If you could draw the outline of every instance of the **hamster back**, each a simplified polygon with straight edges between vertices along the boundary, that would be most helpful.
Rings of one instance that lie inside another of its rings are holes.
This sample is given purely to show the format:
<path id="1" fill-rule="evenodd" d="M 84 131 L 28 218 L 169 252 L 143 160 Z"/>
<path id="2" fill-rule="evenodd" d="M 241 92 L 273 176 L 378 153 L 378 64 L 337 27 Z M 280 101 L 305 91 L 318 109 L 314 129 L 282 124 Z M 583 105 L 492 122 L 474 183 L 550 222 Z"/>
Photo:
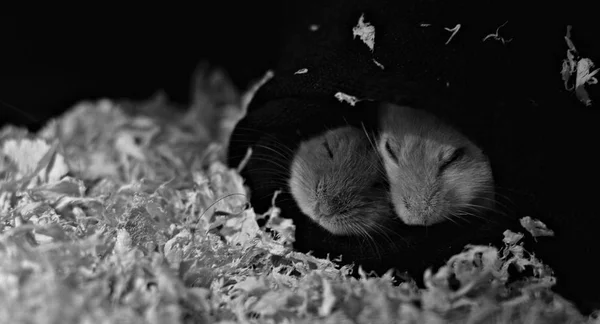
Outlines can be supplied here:
<path id="1" fill-rule="evenodd" d="M 358 128 L 347 126 L 328 131 L 324 134 L 301 143 L 292 162 L 289 184 L 291 193 L 303 213 L 323 228 L 335 235 L 364 235 L 382 230 L 383 223 L 393 215 L 387 185 L 380 160 L 375 149 L 364 132 Z"/>
<path id="2" fill-rule="evenodd" d="M 459 218 L 464 219 L 470 216 L 477 216 L 480 210 L 492 208 L 494 199 L 493 179 L 488 159 L 478 147 L 458 131 L 430 114 L 418 109 L 390 104 L 384 104 L 379 108 L 381 132 L 378 141 L 378 150 L 384 162 L 384 167 L 390 182 L 391 199 L 398 217 L 407 225 L 431 225 L 447 220 L 454 221 Z"/>

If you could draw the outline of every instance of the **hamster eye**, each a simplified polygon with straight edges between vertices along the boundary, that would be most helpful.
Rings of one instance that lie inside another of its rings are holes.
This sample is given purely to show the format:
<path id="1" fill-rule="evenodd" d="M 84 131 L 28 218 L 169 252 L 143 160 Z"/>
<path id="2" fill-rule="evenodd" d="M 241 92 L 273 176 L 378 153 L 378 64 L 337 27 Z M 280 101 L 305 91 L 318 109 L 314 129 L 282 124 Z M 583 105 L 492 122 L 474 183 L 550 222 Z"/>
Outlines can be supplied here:
<path id="1" fill-rule="evenodd" d="M 465 154 L 466 152 L 465 148 L 460 147 L 462 148 L 458 148 L 453 151 L 452 155 L 444 161 L 442 163 L 440 166 L 439 170 L 440 174 L 442 172 L 452 164 L 456 162 L 462 158 Z"/>
<path id="2" fill-rule="evenodd" d="M 385 148 L 388 154 L 389 154 L 397 163 L 398 159 L 389 142 L 390 141 L 386 141 L 385 146 Z"/>
<path id="3" fill-rule="evenodd" d="M 335 157 L 334 156 L 333 152 L 330 147 L 327 141 L 325 141 L 324 140 L 323 145 L 327 151 L 330 157 L 331 158 Z"/>

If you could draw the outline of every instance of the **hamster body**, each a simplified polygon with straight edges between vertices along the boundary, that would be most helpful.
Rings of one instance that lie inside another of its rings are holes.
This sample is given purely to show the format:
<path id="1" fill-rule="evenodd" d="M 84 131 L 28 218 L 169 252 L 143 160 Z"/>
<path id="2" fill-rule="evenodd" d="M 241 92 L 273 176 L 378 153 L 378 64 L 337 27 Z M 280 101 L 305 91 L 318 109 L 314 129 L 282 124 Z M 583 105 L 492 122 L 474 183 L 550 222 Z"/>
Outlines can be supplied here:
<path id="1" fill-rule="evenodd" d="M 427 112 L 409 107 L 385 103 L 378 108 L 380 132 L 377 142 L 377 149 L 383 160 L 384 168 L 390 183 L 391 199 L 397 216 L 407 225 L 432 225 L 443 221 L 474 216 L 483 209 L 493 208 L 494 194 L 492 173 L 488 159 L 476 145 L 458 131 Z"/>
<path id="2" fill-rule="evenodd" d="M 368 235 L 373 232 L 382 232 L 386 219 L 393 219 L 393 211 L 389 197 L 388 187 L 380 160 L 375 149 L 364 132 L 358 128 L 347 126 L 334 129 L 301 143 L 292 162 L 289 183 L 290 192 L 303 213 L 323 228 L 335 235 Z"/>

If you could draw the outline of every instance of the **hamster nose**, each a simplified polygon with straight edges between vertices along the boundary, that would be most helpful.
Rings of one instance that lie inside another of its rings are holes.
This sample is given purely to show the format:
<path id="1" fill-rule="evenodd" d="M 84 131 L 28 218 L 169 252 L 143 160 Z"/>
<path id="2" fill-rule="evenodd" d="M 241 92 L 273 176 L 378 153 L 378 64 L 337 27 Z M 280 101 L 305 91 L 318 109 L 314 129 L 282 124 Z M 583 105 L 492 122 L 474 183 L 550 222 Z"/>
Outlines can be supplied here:
<path id="1" fill-rule="evenodd" d="M 407 200 L 409 199 L 403 198 L 403 202 L 405 207 L 407 210 L 411 209 L 411 205 L 409 201 Z"/>
<path id="2" fill-rule="evenodd" d="M 332 201 L 333 206 L 338 207 L 343 207 L 342 201 L 338 196 L 334 196 L 336 197 L 331 198 L 331 203 Z"/>
<path id="3" fill-rule="evenodd" d="M 317 203 L 315 206 L 314 211 L 316 215 L 320 218 L 322 217 L 326 217 L 330 215 L 329 209 L 327 205 L 328 204 L 321 203 Z"/>
<path id="4" fill-rule="evenodd" d="M 323 193 L 325 188 L 323 179 L 319 179 L 315 188 L 317 195 L 319 195 Z"/>

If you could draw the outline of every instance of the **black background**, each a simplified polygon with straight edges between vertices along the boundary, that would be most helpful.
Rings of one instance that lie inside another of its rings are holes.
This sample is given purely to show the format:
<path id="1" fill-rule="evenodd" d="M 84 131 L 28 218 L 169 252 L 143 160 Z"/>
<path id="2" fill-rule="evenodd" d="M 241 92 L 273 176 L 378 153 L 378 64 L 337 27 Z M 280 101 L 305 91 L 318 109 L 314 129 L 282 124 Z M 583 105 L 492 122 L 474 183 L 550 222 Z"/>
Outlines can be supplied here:
<path id="1" fill-rule="evenodd" d="M 190 75 L 198 62 L 204 60 L 225 67 L 238 87 L 245 87 L 250 80 L 260 77 L 265 70 L 274 66 L 287 35 L 285 26 L 302 10 L 305 4 L 267 0 L 243 4 L 232 1 L 218 1 L 187 8 L 162 7 L 137 11 L 123 11 L 118 8 L 97 8 L 85 10 L 54 11 L 44 15 L 4 12 L 0 17 L 0 125 L 9 124 L 23 125 L 34 129 L 44 124 L 47 119 L 64 111 L 80 100 L 104 97 L 137 99 L 146 98 L 159 89 L 164 89 L 175 102 L 184 103 L 188 101 Z M 532 94 L 543 92 L 560 92 L 559 64 L 566 50 L 563 38 L 566 24 L 573 24 L 573 38 L 579 51 L 591 59 L 600 57 L 600 42 L 594 32 L 597 28 L 595 15 L 584 0 L 567 4 L 531 2 L 526 7 L 516 2 L 508 2 L 490 9 L 499 20 L 493 24 L 500 25 L 508 14 L 514 19 L 502 29 L 504 34 L 528 39 L 528 44 L 520 46 L 520 54 L 512 55 L 509 61 L 522 60 L 523 73 L 506 82 L 522 82 Z M 458 2 L 456 16 L 469 9 L 468 2 Z M 563 109 L 567 113 L 578 114 L 575 110 Z M 591 86 L 592 91 L 598 94 L 597 87 Z M 532 62 L 529 72 L 527 60 Z M 489 69 L 494 67 L 482 67 L 482 71 Z"/>
<path id="2" fill-rule="evenodd" d="M 280 3 L 275 1 L 253 2 L 249 4 L 235 4 L 231 1 L 219 1 L 197 7 L 174 10 L 167 8 L 146 9 L 140 12 L 102 9 L 53 12 L 43 15 L 3 13 L 0 19 L 0 124 L 16 124 L 38 129 L 50 116 L 59 114 L 81 100 L 105 97 L 143 99 L 160 89 L 164 89 L 172 100 L 182 104 L 188 101 L 190 76 L 198 62 L 205 60 L 226 68 L 237 86 L 244 87 L 250 80 L 260 76 L 272 65 L 280 39 L 279 19 Z"/>

